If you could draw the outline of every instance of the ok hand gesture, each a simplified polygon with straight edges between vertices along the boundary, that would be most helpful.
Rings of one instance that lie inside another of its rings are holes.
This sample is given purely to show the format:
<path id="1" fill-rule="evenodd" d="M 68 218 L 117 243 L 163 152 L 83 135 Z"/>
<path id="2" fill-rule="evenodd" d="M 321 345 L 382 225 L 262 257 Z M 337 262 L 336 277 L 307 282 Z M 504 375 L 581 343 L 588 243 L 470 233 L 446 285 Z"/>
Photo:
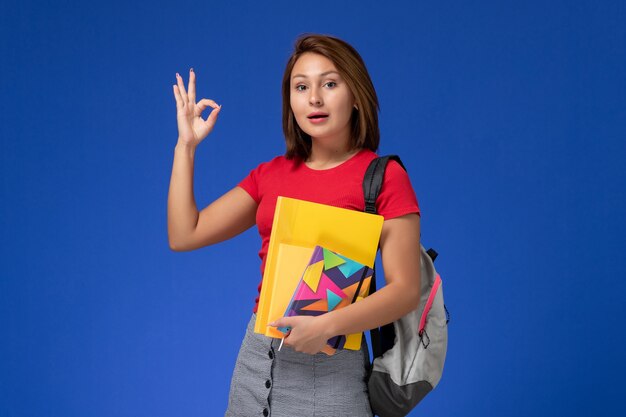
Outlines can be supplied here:
<path id="1" fill-rule="evenodd" d="M 196 103 L 195 74 L 191 68 L 187 93 L 181 76 L 177 72 L 177 85 L 173 85 L 174 94 L 176 102 L 178 131 L 179 135 L 179 142 L 192 146 L 196 146 L 212 131 L 221 108 L 212 99 L 203 99 Z M 202 118 L 202 113 L 209 105 L 213 109 L 205 121 Z"/>

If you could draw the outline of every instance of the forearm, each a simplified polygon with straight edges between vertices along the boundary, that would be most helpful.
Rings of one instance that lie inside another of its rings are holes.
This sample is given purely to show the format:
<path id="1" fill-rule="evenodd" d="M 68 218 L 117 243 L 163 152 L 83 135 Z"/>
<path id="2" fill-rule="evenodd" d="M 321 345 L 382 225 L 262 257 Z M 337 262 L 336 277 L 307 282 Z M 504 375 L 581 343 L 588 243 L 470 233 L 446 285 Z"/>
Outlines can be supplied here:
<path id="1" fill-rule="evenodd" d="M 362 332 L 395 321 L 417 307 L 419 303 L 419 285 L 408 287 L 399 283 L 391 283 L 365 298 L 344 308 L 326 313 L 318 317 L 323 323 L 321 327 L 325 329 L 329 338 L 338 335 L 344 335 Z"/>
<path id="2" fill-rule="evenodd" d="M 178 142 L 175 148 L 173 164 L 168 197 L 168 233 L 170 245 L 173 249 L 188 236 L 193 233 L 197 224 L 199 214 L 193 192 L 193 175 L 194 167 L 195 147 L 182 144 Z"/>

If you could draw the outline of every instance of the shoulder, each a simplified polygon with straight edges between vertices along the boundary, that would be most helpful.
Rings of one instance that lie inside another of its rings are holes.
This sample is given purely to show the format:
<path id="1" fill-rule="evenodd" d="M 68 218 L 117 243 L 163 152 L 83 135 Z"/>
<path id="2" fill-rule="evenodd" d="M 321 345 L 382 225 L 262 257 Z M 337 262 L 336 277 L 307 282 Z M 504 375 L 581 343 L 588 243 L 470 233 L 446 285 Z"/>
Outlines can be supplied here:
<path id="1" fill-rule="evenodd" d="M 401 181 L 408 180 L 409 176 L 407 172 L 398 162 L 394 160 L 390 160 L 387 165 L 385 173 L 385 181 Z"/>
<path id="2" fill-rule="evenodd" d="M 262 162 L 248 172 L 248 173 L 237 185 L 248 192 L 258 204 L 261 200 L 263 191 L 268 184 L 276 183 L 276 180 L 284 176 L 285 172 L 289 169 L 291 162 L 282 155 L 275 157 L 268 161 Z"/>
<path id="3" fill-rule="evenodd" d="M 387 164 L 384 175 L 384 183 L 391 181 L 393 182 L 400 181 L 404 181 L 409 178 L 408 174 L 402 166 L 395 160 L 391 159 Z M 378 154 L 370 150 L 364 150 L 361 155 L 362 163 L 365 167 L 365 170 L 371 162 L 379 156 Z"/>
<path id="4" fill-rule="evenodd" d="M 385 217 L 386 220 L 411 213 L 420 213 L 420 211 L 415 192 L 408 174 L 402 166 L 396 160 L 390 160 L 386 168 L 381 189 L 377 203 L 378 212 Z"/>

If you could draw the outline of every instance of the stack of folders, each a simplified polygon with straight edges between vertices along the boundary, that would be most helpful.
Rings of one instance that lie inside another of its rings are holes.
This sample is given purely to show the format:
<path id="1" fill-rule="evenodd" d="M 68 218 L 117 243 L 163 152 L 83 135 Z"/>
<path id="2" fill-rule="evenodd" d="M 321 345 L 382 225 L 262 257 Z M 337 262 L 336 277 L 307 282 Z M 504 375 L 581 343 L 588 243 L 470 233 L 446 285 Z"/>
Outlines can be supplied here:
<path id="1" fill-rule="evenodd" d="M 275 338 L 283 338 L 290 329 L 267 327 L 267 323 L 284 316 L 304 315 L 315 316 L 342 308 L 367 296 L 373 272 L 373 267 L 383 222 L 382 216 L 284 197 L 278 197 L 254 331 Z M 330 339 L 324 353 L 333 354 L 337 348 L 357 350 L 361 347 L 362 333 L 336 336 Z"/>

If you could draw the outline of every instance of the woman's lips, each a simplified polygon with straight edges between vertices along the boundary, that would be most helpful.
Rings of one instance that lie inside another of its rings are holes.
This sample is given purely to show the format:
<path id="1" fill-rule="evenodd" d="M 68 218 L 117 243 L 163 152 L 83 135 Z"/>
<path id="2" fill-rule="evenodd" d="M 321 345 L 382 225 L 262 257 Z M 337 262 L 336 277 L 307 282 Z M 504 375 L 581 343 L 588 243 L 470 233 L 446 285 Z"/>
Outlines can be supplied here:
<path id="1" fill-rule="evenodd" d="M 315 124 L 319 124 L 325 122 L 328 118 L 328 116 L 317 116 L 315 117 L 310 117 L 308 118 L 311 123 Z"/>

